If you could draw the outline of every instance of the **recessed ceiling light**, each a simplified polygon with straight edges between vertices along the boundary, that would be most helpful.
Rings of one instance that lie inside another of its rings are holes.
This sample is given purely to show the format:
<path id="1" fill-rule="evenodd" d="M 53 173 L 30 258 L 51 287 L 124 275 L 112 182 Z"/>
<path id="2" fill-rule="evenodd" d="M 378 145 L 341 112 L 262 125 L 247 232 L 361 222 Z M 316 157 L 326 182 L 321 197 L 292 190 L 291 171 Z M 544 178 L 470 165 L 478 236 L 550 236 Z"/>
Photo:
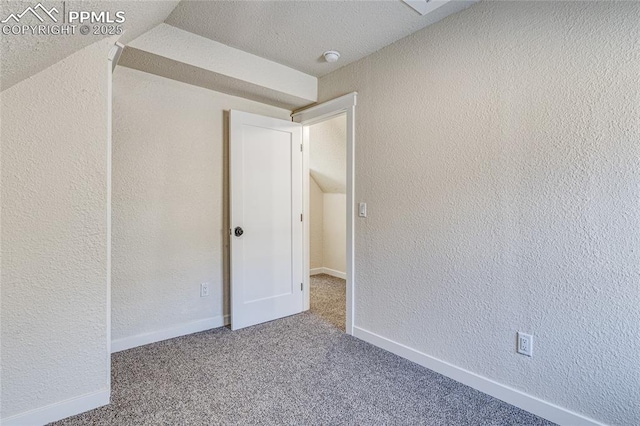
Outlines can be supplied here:
<path id="1" fill-rule="evenodd" d="M 325 52 L 324 51 L 323 57 L 324 55 L 325 60 L 330 63 L 336 62 L 340 57 L 340 53 L 338 51 L 330 50 Z"/>

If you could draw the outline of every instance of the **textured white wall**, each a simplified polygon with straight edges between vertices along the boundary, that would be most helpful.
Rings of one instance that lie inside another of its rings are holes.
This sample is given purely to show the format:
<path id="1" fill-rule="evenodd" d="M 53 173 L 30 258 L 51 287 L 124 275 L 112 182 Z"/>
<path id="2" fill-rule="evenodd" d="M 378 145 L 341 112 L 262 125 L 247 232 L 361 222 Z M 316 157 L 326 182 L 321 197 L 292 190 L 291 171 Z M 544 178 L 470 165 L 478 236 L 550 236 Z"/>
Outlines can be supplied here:
<path id="1" fill-rule="evenodd" d="M 309 137 L 310 143 L 309 166 L 311 174 L 324 193 L 346 193 L 346 115 L 343 114 L 328 120 L 309 126 Z"/>
<path id="2" fill-rule="evenodd" d="M 310 212 L 310 222 L 309 226 L 310 240 L 310 269 L 323 268 L 323 219 L 324 213 L 323 192 L 311 175 L 309 180 L 310 192 L 309 204 Z"/>
<path id="3" fill-rule="evenodd" d="M 228 240 L 226 190 L 225 110 L 234 109 L 285 119 L 289 118 L 289 111 L 238 98 L 126 68 L 118 67 L 114 75 L 113 192 L 113 218 L 112 336 L 114 340 L 161 331 L 195 321 L 218 317 L 227 312 L 228 282 L 225 265 Z M 203 281 L 211 284 L 210 297 L 200 298 L 200 285 Z"/>
<path id="4" fill-rule="evenodd" d="M 1 195 L 2 298 L 1 345 L 2 372 L 1 389 L 1 415 L 2 419 L 72 398 L 100 391 L 108 392 L 107 305 L 107 197 L 108 53 L 113 41 L 104 40 L 86 47 L 52 66 L 0 93 L 2 146 Z"/>
<path id="5" fill-rule="evenodd" d="M 323 266 L 338 272 L 346 273 L 346 194 L 326 193 L 323 196 Z"/>
<path id="6" fill-rule="evenodd" d="M 356 195 L 369 205 L 369 218 L 356 220 L 356 325 L 511 387 L 610 424 L 631 425 L 640 421 L 640 371 L 638 367 L 640 310 L 640 91 L 637 84 L 640 73 L 640 2 L 502 2 L 483 2 L 320 79 L 321 101 L 356 90 L 359 94 L 356 118 Z M 536 335 L 533 359 L 515 354 L 515 334 L 518 329 Z"/>

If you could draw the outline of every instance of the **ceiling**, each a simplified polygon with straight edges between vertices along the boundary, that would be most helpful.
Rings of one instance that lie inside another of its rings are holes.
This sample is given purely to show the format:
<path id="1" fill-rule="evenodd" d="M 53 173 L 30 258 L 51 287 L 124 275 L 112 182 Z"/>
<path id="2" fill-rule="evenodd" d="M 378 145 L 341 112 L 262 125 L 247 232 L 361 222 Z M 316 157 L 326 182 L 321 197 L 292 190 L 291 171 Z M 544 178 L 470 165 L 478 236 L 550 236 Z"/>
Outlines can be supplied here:
<path id="1" fill-rule="evenodd" d="M 182 0 L 165 22 L 168 24 L 227 45 L 279 63 L 317 77 L 322 76 L 349 63 L 362 58 L 390 44 L 451 14 L 470 6 L 473 1 L 451 1 L 423 17 L 400 0 L 362 1 L 358 0 L 304 1 L 197 1 Z M 341 52 L 340 61 L 328 64 L 322 57 L 323 52 L 332 49 Z"/>
<path id="2" fill-rule="evenodd" d="M 114 11 L 122 10 L 126 11 L 125 35 L 119 40 L 125 44 L 163 22 L 176 27 L 278 63 L 317 77 L 321 76 L 370 54 L 391 43 L 471 5 L 476 1 L 450 1 L 427 15 L 421 16 L 400 0 L 362 1 L 358 0 L 292 1 L 223 1 L 207 0 L 201 1 L 179 0 L 66 0 L 66 10 Z M 33 75 L 98 40 L 102 36 L 78 35 L 71 36 L 47 35 L 0 35 L 0 90 L 4 90 L 20 81 Z M 32 1 L 0 0 L 0 19 L 21 10 Z M 322 53 L 330 49 L 339 50 L 342 56 L 338 62 L 331 64 L 323 60 Z M 47 6 L 61 7 L 62 1 L 46 0 Z M 149 72 L 153 72 L 153 58 L 144 58 L 149 64 Z M 210 78 L 201 75 L 200 80 L 210 83 Z M 154 68 L 162 68 L 162 63 Z"/>
<path id="3" fill-rule="evenodd" d="M 309 142 L 310 146 L 309 163 L 310 174 L 324 193 L 346 193 L 346 116 L 343 114 L 329 120 L 309 126 Z"/>

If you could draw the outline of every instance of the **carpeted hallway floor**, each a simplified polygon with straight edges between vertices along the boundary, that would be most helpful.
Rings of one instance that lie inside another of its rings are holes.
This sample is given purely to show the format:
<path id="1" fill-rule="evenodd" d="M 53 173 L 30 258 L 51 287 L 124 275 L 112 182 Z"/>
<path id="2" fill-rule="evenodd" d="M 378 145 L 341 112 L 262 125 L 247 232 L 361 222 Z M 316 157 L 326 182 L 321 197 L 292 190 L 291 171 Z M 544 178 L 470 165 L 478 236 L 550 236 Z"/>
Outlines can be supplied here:
<path id="1" fill-rule="evenodd" d="M 346 319 L 346 281 L 326 274 L 311 276 L 310 283 L 310 289 L 311 293 L 310 302 L 310 312 L 343 332 L 345 331 Z"/>
<path id="2" fill-rule="evenodd" d="M 323 275 L 313 277 L 311 311 L 235 332 L 222 328 L 157 343 L 114 354 L 112 358 L 112 404 L 62 421 L 58 425 L 395 425 L 546 425 L 550 423 L 438 374 L 344 334 L 344 281 Z"/>

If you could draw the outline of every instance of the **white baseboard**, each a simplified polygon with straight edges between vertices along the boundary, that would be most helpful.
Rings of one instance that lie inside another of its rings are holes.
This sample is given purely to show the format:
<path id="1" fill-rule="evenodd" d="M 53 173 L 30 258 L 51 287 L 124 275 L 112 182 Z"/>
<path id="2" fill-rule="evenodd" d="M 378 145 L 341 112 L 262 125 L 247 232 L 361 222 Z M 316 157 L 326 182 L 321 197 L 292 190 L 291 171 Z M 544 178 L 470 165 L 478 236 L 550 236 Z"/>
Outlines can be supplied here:
<path id="1" fill-rule="evenodd" d="M 324 267 L 323 270 L 325 274 L 339 278 L 346 280 L 346 273 L 335 270 L 328 268 Z"/>
<path id="2" fill-rule="evenodd" d="M 56 421 L 100 407 L 109 404 L 110 400 L 110 389 L 105 389 L 65 400 L 5 418 L 0 420 L 1 426 L 29 426 L 44 425 Z"/>
<path id="3" fill-rule="evenodd" d="M 165 329 L 118 339 L 111 341 L 111 353 L 117 352 L 161 341 L 194 333 L 224 326 L 230 323 L 228 315 L 224 315 L 186 323 Z"/>
<path id="4" fill-rule="evenodd" d="M 515 389 L 446 362 L 361 328 L 354 327 L 354 336 L 375 346 L 379 347 L 466 385 L 515 406 L 560 425 L 597 425 L 602 426 L 603 424 L 597 421 L 553 404 Z"/>
<path id="5" fill-rule="evenodd" d="M 318 268 L 310 269 L 310 276 L 321 274 L 325 274 L 346 280 L 346 273 L 324 267 L 320 267 L 322 268 Z"/>

